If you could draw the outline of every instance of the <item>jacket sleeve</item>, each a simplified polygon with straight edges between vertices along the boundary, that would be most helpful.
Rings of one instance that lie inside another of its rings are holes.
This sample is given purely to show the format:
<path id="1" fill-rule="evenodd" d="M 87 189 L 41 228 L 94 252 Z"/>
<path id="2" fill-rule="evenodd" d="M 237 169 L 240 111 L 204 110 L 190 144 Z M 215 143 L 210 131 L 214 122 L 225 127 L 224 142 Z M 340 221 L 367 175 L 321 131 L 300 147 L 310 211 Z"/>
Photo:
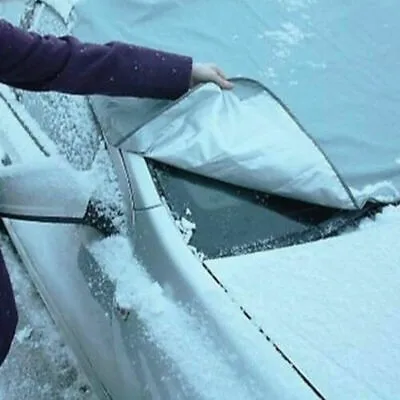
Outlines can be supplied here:
<path id="1" fill-rule="evenodd" d="M 83 43 L 71 36 L 57 37 L 49 35 L 43 36 L 17 28 L 4 20 L 0 20 L 0 82 L 14 87 L 32 91 L 55 91 L 73 94 L 99 94 L 113 96 L 126 96 L 171 99 L 175 99 L 185 93 L 189 88 L 192 66 L 192 59 L 188 57 L 119 42 L 113 42 L 102 45 Z"/>

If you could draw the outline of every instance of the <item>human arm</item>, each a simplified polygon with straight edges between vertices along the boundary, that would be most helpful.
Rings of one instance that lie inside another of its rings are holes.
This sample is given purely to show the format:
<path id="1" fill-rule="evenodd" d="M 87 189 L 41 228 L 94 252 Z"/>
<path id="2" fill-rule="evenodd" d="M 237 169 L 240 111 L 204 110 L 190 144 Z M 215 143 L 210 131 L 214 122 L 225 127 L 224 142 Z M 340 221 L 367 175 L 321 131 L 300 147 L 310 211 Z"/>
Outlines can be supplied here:
<path id="1" fill-rule="evenodd" d="M 71 36 L 57 37 L 50 35 L 43 36 L 17 28 L 5 21 L 0 19 L 0 82 L 15 87 L 33 91 L 55 91 L 73 94 L 100 94 L 114 96 L 126 96 L 175 99 L 179 97 L 189 89 L 192 75 L 192 59 L 188 57 L 118 42 L 114 42 L 103 45 L 84 43 Z"/>

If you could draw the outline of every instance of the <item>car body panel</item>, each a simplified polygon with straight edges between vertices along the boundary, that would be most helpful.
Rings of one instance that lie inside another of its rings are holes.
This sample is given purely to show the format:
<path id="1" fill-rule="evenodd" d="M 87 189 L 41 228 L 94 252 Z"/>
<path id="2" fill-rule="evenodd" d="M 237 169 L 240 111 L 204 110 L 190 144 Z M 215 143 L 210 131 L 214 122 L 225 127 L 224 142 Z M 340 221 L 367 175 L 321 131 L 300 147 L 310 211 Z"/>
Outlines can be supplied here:
<path id="1" fill-rule="evenodd" d="M 135 212 L 135 251 L 148 275 L 161 286 L 164 292 L 178 304 L 180 304 L 196 318 L 199 325 L 205 328 L 209 339 L 205 341 L 202 357 L 206 359 L 212 355 L 207 355 L 207 343 L 212 342 L 221 353 L 230 355 L 227 362 L 243 383 L 249 384 L 250 398 L 262 398 L 269 394 L 282 399 L 296 397 L 301 398 L 314 397 L 312 392 L 258 330 L 245 316 L 238 305 L 232 302 L 185 243 L 173 219 L 164 206 Z M 225 385 L 218 377 L 218 383 L 210 378 L 210 385 Z"/>
<path id="2" fill-rule="evenodd" d="M 396 398 L 400 390 L 398 366 L 400 343 L 398 332 L 400 324 L 398 309 L 400 299 L 398 288 L 400 284 L 399 255 L 392 250 L 397 248 L 399 225 L 399 210 L 394 208 L 383 211 L 383 215 L 377 216 L 378 221 L 365 223 L 359 230 L 329 239 L 272 251 L 205 261 L 208 266 L 234 300 L 240 304 L 252 318 L 321 391 L 326 398 L 355 399 L 369 399 Z"/>
<path id="3" fill-rule="evenodd" d="M 102 398 L 108 398 L 107 393 L 118 381 L 111 336 L 109 327 L 110 323 L 105 312 L 95 300 L 91 294 L 86 279 L 79 267 L 79 254 L 82 244 L 82 237 L 75 226 L 68 225 L 15 221 L 5 219 L 5 225 L 21 258 L 51 314 L 62 331 L 63 336 L 74 352 L 92 383 L 97 394 Z"/>
<path id="4" fill-rule="evenodd" d="M 134 209 L 137 210 L 156 207 L 161 205 L 161 201 L 154 184 L 147 165 L 145 159 L 139 155 L 131 154 L 122 151 L 121 153 L 132 190 Z"/>

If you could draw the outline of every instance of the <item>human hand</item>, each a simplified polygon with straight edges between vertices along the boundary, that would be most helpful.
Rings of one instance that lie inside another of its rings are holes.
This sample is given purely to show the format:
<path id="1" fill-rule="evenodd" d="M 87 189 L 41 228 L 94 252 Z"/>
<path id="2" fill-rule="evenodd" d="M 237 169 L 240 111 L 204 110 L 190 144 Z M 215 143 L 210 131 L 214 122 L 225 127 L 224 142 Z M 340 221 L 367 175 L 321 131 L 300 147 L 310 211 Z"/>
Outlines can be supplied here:
<path id="1" fill-rule="evenodd" d="M 224 73 L 220 68 L 213 64 L 194 63 L 192 68 L 192 72 L 190 86 L 192 87 L 200 83 L 212 82 L 218 85 L 222 89 L 233 89 L 233 83 L 227 80 Z"/>

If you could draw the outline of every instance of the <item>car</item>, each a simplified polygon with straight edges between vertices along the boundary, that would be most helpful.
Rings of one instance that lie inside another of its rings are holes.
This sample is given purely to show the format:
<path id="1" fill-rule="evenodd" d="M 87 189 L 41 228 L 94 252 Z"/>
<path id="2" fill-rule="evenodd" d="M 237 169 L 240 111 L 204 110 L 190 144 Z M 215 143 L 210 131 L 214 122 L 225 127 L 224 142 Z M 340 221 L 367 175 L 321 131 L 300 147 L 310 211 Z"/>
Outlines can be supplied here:
<path id="1" fill-rule="evenodd" d="M 0 204 L 0 212 L 9 235 L 50 312 L 85 371 L 100 399 L 275 399 L 392 398 L 399 392 L 395 366 L 398 319 L 394 314 L 398 298 L 394 292 L 399 276 L 392 272 L 386 312 L 380 319 L 378 310 L 360 310 L 361 304 L 378 304 L 385 297 L 358 260 L 363 250 L 357 247 L 352 254 L 340 254 L 343 244 L 363 225 L 383 214 L 389 205 L 398 203 L 399 168 L 395 161 L 400 145 L 397 138 L 396 84 L 393 68 L 373 64 L 385 48 L 369 46 L 360 34 L 349 35 L 349 23 L 372 12 L 384 29 L 387 48 L 399 42 L 392 33 L 395 2 L 388 1 L 384 6 L 320 5 L 316 2 L 260 1 L 181 2 L 177 1 L 104 0 L 17 2 L 6 9 L 6 16 L 27 28 L 61 35 L 70 31 L 87 41 L 135 40 L 154 47 L 164 45 L 179 53 L 193 50 L 197 59 L 218 55 L 218 62 L 230 68 L 229 74 L 237 76 L 233 93 L 223 93 L 211 84 L 199 86 L 175 102 L 97 97 L 83 98 L 53 93 L 37 94 L 0 87 L 2 174 Z M 339 280 L 348 268 L 352 268 L 365 296 L 354 296 L 358 282 Z M 257 166 L 240 159 L 253 160 L 260 148 L 275 149 Z M 383 146 L 376 138 L 376 127 L 385 127 Z M 382 264 L 380 283 L 385 283 L 383 271 L 393 270 L 393 263 Z M 358 60 L 365 63 L 365 71 L 353 67 Z M 261 127 L 282 135 L 262 135 Z M 311 31 L 313 21 L 319 29 L 320 37 Z M 351 77 L 355 80 L 348 90 L 343 86 Z M 348 133 L 346 147 L 337 144 Z M 322 37 L 327 49 L 316 47 Z M 372 72 L 387 71 L 378 79 Z M 353 331 L 363 325 L 368 333 Z M 291 79 L 283 82 L 277 71 Z M 333 64 L 334 75 L 325 76 Z M 276 22 L 262 16 L 275 15 Z M 377 95 L 382 104 L 371 100 Z"/>

